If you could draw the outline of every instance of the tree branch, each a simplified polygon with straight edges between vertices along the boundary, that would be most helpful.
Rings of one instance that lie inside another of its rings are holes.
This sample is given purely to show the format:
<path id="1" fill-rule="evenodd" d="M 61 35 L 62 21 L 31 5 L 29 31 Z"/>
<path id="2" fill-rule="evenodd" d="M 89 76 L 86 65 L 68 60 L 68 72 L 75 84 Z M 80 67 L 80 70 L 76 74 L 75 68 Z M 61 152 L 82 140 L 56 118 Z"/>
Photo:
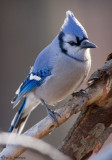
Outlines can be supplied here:
<path id="1" fill-rule="evenodd" d="M 60 150 L 64 153 L 68 155 L 75 160 L 84 160 L 88 158 L 92 153 L 97 152 L 98 152 L 112 131 L 112 127 L 109 126 L 112 124 L 112 67 L 111 60 L 91 76 L 89 80 L 89 84 L 91 84 L 96 90 L 97 84 L 99 87 L 104 86 L 103 91 L 101 97 L 95 101 L 84 110 L 81 113 L 78 120 L 75 123 L 69 133 L 60 147 Z"/>
<path id="2" fill-rule="evenodd" d="M 80 160 L 85 159 L 90 156 L 93 152 L 98 152 L 101 147 L 112 131 L 112 129 L 110 126 L 112 123 L 112 107 L 106 109 L 102 107 L 95 106 L 93 105 L 94 106 L 89 106 L 89 107 L 83 114 L 79 119 L 78 122 L 75 123 L 67 136 L 62 144 L 63 144 L 60 148 L 60 150 L 64 153 L 68 155 L 72 158 L 76 160 Z"/>
<path id="3" fill-rule="evenodd" d="M 54 111 L 56 111 L 62 117 L 57 117 L 58 121 L 58 124 L 53 121 L 48 117 L 45 118 L 38 123 L 30 129 L 24 133 L 24 135 L 28 135 L 39 138 L 42 138 L 47 135 L 51 132 L 55 130 L 58 126 L 65 122 L 69 117 L 75 113 L 76 113 L 90 106 L 88 110 L 81 112 L 82 116 L 73 128 L 69 135 L 71 134 L 72 132 L 71 139 L 72 139 L 72 135 L 75 134 L 77 135 L 74 139 L 78 139 L 76 144 L 78 148 L 79 147 L 80 147 L 79 141 L 81 140 L 81 138 L 77 138 L 79 133 L 80 133 L 80 124 L 82 124 L 82 127 L 86 127 L 86 128 L 90 127 L 89 131 L 93 132 L 93 130 L 95 130 L 95 128 L 92 130 L 93 124 L 91 121 L 95 121 L 97 119 L 97 120 L 102 131 L 101 133 L 110 125 L 111 121 L 107 122 L 108 126 L 107 124 L 105 128 L 105 124 L 103 125 L 104 122 L 99 123 L 98 119 L 99 115 L 104 109 L 105 111 L 103 115 L 108 115 L 109 112 L 112 117 L 112 113 L 110 108 L 112 103 L 112 60 L 110 60 L 102 67 L 97 70 L 90 78 L 88 82 L 88 86 L 83 93 L 82 91 L 77 94 L 71 99 L 63 106 L 59 109 Z M 5 148 L 0 154 L 0 158 L 3 155 L 15 157 L 17 157 L 26 150 L 22 147 L 7 147 L 9 148 Z M 66 150 L 68 143 L 70 139 L 70 136 L 68 136 L 61 149 L 63 152 L 69 154 L 68 150 Z M 81 131 L 82 133 L 79 135 L 81 135 L 85 138 L 86 134 L 83 134 L 88 131 L 88 129 L 82 128 Z M 76 149 L 75 150 L 73 145 L 72 145 L 70 149 L 70 153 L 72 151 L 71 157 L 74 157 L 74 153 Z M 91 116 L 89 116 L 89 114 L 91 115 L 92 114 L 93 118 L 92 120 L 88 121 L 88 115 L 91 119 Z M 78 134 L 74 133 L 74 129 L 76 130 L 77 127 L 77 133 Z M 95 127 L 100 128 L 98 126 L 94 124 L 94 128 Z M 97 109 L 99 110 L 99 114 L 98 115 L 97 113 Z M 86 126 L 87 121 L 88 125 L 87 127 Z M 95 112 L 96 114 L 92 113 Z M 97 115 L 97 118 L 96 119 L 96 115 Z M 84 144 L 83 141 L 82 144 Z"/>
<path id="4" fill-rule="evenodd" d="M 19 136 L 19 135 L 12 133 L 13 134 L 7 133 L 1 133 L 0 136 L 0 143 L 5 144 L 7 144 L 7 147 L 11 147 L 11 145 L 17 146 L 17 145 L 25 147 L 28 149 L 33 150 L 37 153 L 37 158 L 39 153 L 39 157 L 41 154 L 42 159 L 47 160 L 49 160 L 51 158 L 53 160 L 71 160 L 70 158 L 59 151 L 49 144 L 39 139 L 28 136 L 22 135 Z M 0 158 L 7 159 L 9 158 L 4 155 Z M 13 159 L 17 157 L 15 157 L 10 157 L 10 159 Z"/>

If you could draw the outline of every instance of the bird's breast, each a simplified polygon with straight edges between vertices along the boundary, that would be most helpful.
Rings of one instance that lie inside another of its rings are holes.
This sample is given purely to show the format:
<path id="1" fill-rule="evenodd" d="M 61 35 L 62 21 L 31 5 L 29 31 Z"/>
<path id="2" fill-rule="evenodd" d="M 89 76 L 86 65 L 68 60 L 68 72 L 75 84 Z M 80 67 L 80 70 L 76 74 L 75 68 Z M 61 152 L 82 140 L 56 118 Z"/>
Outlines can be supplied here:
<path id="1" fill-rule="evenodd" d="M 48 104 L 53 104 L 65 98 L 78 88 L 83 81 L 85 77 L 85 76 L 88 72 L 88 64 L 86 63 L 79 62 L 73 59 L 64 57 L 60 57 L 62 58 L 60 60 L 59 58 L 55 64 L 54 69 L 52 75 L 48 77 L 43 85 L 37 89 L 37 93 L 40 98 L 44 99 L 44 101 Z"/>

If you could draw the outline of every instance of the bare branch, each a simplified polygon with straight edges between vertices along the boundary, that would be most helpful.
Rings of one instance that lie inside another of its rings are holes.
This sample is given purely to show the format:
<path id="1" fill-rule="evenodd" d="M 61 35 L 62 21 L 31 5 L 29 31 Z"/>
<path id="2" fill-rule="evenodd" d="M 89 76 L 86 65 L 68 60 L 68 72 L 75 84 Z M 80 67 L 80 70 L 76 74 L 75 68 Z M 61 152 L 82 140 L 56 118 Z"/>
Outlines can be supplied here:
<path id="1" fill-rule="evenodd" d="M 10 145 L 22 146 L 26 148 L 32 149 L 39 152 L 43 155 L 45 155 L 49 156 L 52 160 L 70 160 L 70 158 L 59 151 L 52 146 L 39 139 L 38 139 L 31 137 L 23 135 L 19 136 L 17 134 L 11 133 L 13 134 L 5 133 L 1 133 L 0 136 L 0 143 L 3 144 L 7 144 L 7 148 L 9 148 L 9 151 L 12 146 Z M 8 157 L 7 158 L 4 152 L 3 158 L 5 159 L 9 158 Z M 11 156 L 10 155 L 10 160 L 15 158 Z M 46 160 L 45 156 L 44 159 Z"/>

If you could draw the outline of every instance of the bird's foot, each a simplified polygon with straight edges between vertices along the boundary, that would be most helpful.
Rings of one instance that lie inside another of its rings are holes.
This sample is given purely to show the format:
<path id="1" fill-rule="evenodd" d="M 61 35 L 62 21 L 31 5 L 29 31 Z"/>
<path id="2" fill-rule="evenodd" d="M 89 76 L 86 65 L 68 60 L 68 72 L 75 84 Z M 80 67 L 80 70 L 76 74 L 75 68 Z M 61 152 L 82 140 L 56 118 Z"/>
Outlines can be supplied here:
<path id="1" fill-rule="evenodd" d="M 58 123 L 58 121 L 56 117 L 56 116 L 61 117 L 59 113 L 53 111 L 48 108 L 47 111 L 49 116 L 57 123 Z"/>
<path id="2" fill-rule="evenodd" d="M 55 112 L 48 108 L 47 104 L 45 103 L 43 99 L 39 99 L 41 100 L 41 102 L 46 109 L 49 116 L 58 124 L 58 121 L 56 117 L 57 116 L 61 117 L 59 113 Z"/>

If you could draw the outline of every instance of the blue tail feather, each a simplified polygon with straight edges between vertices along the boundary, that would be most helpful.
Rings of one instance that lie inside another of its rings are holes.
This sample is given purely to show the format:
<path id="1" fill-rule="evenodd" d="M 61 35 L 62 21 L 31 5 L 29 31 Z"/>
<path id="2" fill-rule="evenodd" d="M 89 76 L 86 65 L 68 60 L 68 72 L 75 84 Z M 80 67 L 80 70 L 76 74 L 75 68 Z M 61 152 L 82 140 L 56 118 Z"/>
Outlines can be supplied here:
<path id="1" fill-rule="evenodd" d="M 11 125 L 8 131 L 8 132 L 12 132 L 12 131 L 14 127 L 15 126 Z"/>
<path id="2" fill-rule="evenodd" d="M 19 126 L 18 126 L 18 123 L 22 115 L 25 106 L 26 98 L 24 98 L 24 100 L 18 111 L 15 115 L 13 119 L 10 128 L 9 128 L 9 132 L 12 132 L 14 128 L 18 128 Z M 17 127 L 18 126 L 18 127 Z"/>

